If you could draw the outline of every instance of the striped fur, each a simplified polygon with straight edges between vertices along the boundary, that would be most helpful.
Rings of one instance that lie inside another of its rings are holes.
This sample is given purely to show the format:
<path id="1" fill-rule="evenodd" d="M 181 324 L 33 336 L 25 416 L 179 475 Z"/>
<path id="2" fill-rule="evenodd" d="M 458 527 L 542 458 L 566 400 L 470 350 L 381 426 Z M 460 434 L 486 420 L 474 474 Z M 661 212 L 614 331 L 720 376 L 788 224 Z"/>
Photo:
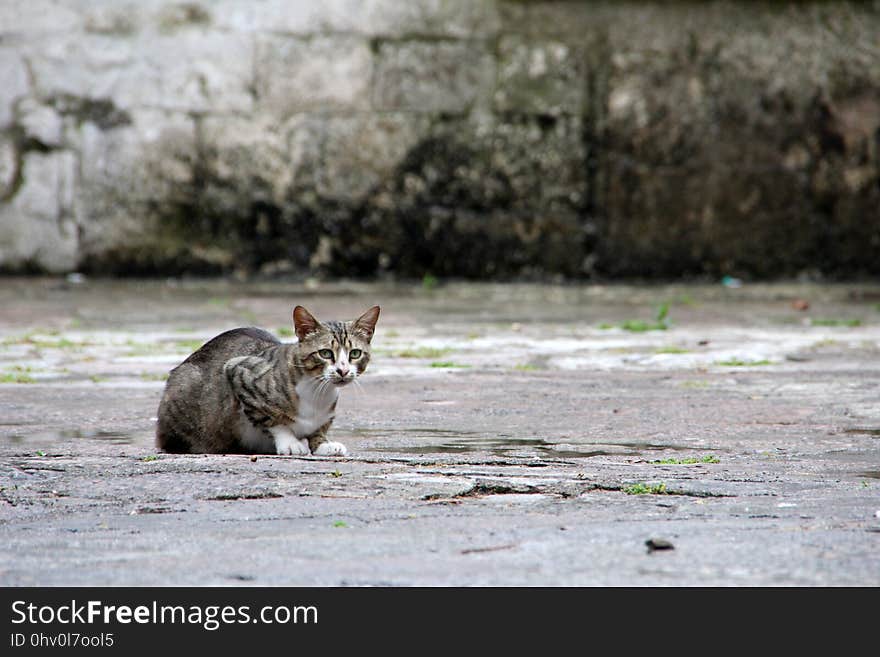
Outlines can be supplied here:
<path id="1" fill-rule="evenodd" d="M 314 453 L 324 443 L 335 413 L 336 391 L 365 372 L 370 360 L 370 342 L 380 310 L 376 306 L 356 320 L 348 322 L 319 322 L 299 305 L 294 312 L 294 324 L 298 338 L 296 343 L 283 344 L 268 332 L 252 327 L 227 331 L 205 344 L 171 372 L 158 410 L 157 447 L 170 452 L 223 453 L 289 453 L 292 436 L 308 442 L 309 451 Z M 329 444 L 320 453 L 344 453 L 344 447 L 336 443 Z M 361 350 L 361 356 L 351 359 L 352 350 Z M 314 419 L 329 420 L 316 428 Z M 284 449 L 277 444 L 286 436 Z M 334 354 L 332 358 L 325 357 L 328 349 Z M 301 403 L 304 416 L 298 420 Z M 312 408 L 316 403 L 327 408 Z"/>

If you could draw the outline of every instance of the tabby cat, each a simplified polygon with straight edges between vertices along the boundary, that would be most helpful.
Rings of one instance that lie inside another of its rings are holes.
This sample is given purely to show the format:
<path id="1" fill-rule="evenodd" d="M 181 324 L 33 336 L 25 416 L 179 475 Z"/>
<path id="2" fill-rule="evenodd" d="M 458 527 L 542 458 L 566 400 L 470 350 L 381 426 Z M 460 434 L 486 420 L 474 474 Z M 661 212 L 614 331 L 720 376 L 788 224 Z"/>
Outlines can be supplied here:
<path id="1" fill-rule="evenodd" d="M 230 330 L 210 340 L 171 372 L 158 411 L 157 446 L 169 452 L 218 453 L 273 453 L 287 455 L 306 455 L 339 456 L 348 453 L 343 443 L 327 441 L 327 433 L 334 418 L 339 389 L 354 382 L 366 369 L 370 359 L 370 345 L 381 308 L 374 306 L 354 321 L 318 321 L 305 307 L 297 306 L 292 313 L 297 342 L 282 343 L 270 333 L 253 327 Z"/>

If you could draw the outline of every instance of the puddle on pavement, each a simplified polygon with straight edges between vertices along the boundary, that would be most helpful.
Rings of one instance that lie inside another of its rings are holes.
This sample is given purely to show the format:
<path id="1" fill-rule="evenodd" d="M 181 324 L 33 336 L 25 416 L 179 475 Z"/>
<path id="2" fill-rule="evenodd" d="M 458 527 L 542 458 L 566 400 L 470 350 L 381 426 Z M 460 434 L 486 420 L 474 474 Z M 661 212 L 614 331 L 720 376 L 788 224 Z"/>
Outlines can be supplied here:
<path id="1" fill-rule="evenodd" d="M 461 454 L 487 452 L 496 456 L 509 456 L 532 449 L 542 456 L 564 458 L 587 458 L 597 456 L 614 454 L 637 455 L 637 452 L 600 450 L 586 451 L 553 448 L 550 444 L 542 445 L 538 444 L 526 445 L 522 444 L 512 445 L 508 444 L 503 441 L 473 441 L 466 443 L 451 443 L 445 444 L 402 447 L 383 447 L 375 448 L 370 451 L 401 453 L 419 455 L 442 454 Z"/>
<path id="2" fill-rule="evenodd" d="M 424 435 L 438 437 L 455 437 L 475 435 L 480 435 L 476 432 L 431 428 L 382 428 L 380 429 L 353 429 L 351 432 L 358 435 L 367 436 L 375 436 L 385 434 L 394 434 L 398 433 L 416 436 Z"/>
<path id="3" fill-rule="evenodd" d="M 49 445 L 70 440 L 94 440 L 112 444 L 131 444 L 139 440 L 140 435 L 101 430 L 76 429 L 78 430 L 42 431 L 26 434 L 13 434 L 1 439 L 17 445 L 35 443 L 45 444 Z"/>
<path id="4" fill-rule="evenodd" d="M 852 428 L 850 429 L 845 429 L 843 433 L 850 434 L 856 434 L 869 435 L 876 438 L 880 438 L 880 428 Z"/>
<path id="5" fill-rule="evenodd" d="M 392 429 L 394 430 L 358 431 L 361 435 L 376 435 L 392 433 L 400 433 L 416 439 L 423 437 L 427 439 L 449 438 L 450 440 L 436 444 L 408 445 L 397 447 L 386 446 L 369 449 L 374 452 L 411 454 L 415 455 L 489 453 L 495 456 L 506 457 L 516 456 L 523 457 L 572 458 L 590 458 L 598 456 L 640 456 L 646 451 L 662 451 L 666 450 L 681 451 L 721 451 L 714 448 L 696 447 L 645 442 L 597 443 L 576 443 L 566 442 L 554 443 L 540 438 L 519 438 L 507 437 L 485 438 L 469 438 L 465 436 L 480 436 L 475 432 L 466 432 L 438 429 Z"/>

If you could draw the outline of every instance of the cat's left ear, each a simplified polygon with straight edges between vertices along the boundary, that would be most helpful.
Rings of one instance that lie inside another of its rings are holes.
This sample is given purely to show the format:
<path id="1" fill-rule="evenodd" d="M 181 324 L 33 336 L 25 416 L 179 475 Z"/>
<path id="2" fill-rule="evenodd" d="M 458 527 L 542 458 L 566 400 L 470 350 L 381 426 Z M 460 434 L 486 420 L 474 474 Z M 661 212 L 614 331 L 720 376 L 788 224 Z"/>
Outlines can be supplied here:
<path id="1" fill-rule="evenodd" d="M 293 321 L 296 335 L 301 342 L 310 334 L 318 330 L 319 326 L 318 320 L 307 310 L 302 306 L 297 305 L 293 312 Z"/>
<path id="2" fill-rule="evenodd" d="M 373 336 L 376 324 L 379 316 L 380 310 L 380 306 L 373 306 L 356 320 L 353 325 L 354 330 L 357 331 L 366 337 L 367 341 L 369 342 Z"/>

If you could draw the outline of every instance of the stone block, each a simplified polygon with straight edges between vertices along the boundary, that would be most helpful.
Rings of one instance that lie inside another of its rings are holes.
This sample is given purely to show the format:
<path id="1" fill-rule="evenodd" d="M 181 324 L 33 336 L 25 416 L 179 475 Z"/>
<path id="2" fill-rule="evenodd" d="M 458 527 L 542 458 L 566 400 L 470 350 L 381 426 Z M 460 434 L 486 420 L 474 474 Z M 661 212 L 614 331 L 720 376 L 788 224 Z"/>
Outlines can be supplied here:
<path id="1" fill-rule="evenodd" d="M 512 193 L 513 206 L 536 213 L 552 208 L 576 213 L 581 206 L 587 193 L 586 156 L 582 135 L 583 124 L 580 117 L 546 118 L 523 117 L 516 120 L 498 121 L 483 143 L 490 154 L 492 166 L 506 179 Z"/>
<path id="2" fill-rule="evenodd" d="M 322 157 L 315 178 L 315 189 L 320 196 L 354 202 L 362 198 L 381 182 L 387 180 L 409 151 L 427 131 L 428 123 L 424 118 L 410 114 L 385 113 L 380 115 L 359 115 L 344 117 L 328 117 L 323 126 L 324 136 L 321 149 Z"/>
<path id="3" fill-rule="evenodd" d="M 356 0 L 325 0 L 321 3 L 305 2 L 292 2 L 288 0 L 263 0 L 257 3 L 250 0 L 222 0 L 214 5 L 219 5 L 214 13 L 217 26 L 223 29 L 242 32 L 271 33 L 304 36 L 336 32 L 358 32 L 358 26 L 363 27 L 366 14 L 365 8 L 369 3 Z"/>
<path id="4" fill-rule="evenodd" d="M 123 77 L 117 79 L 112 96 L 121 107 L 144 107 L 193 112 L 249 112 L 253 109 L 254 61 L 253 39 L 249 36 L 225 33 L 196 27 L 167 34 L 142 34 L 136 41 L 137 57 Z"/>
<path id="5" fill-rule="evenodd" d="M 106 131 L 91 123 L 84 124 L 81 129 L 82 179 L 86 185 L 100 185 L 107 188 L 119 188 L 121 194 L 144 200 L 152 198 L 161 193 L 168 181 L 175 184 L 188 182 L 192 175 L 190 166 L 196 159 L 195 129 L 192 118 L 188 115 L 157 110 L 143 110 L 131 113 L 131 124 Z"/>
<path id="6" fill-rule="evenodd" d="M 82 17 L 77 8 L 66 3 L 61 3 L 51 0 L 8 0 L 0 4 L 0 35 L 27 35 L 31 36 L 38 33 L 70 33 L 78 31 L 82 26 Z"/>
<path id="7" fill-rule="evenodd" d="M 115 99 L 121 85 L 135 76 L 133 68 L 137 48 L 133 41 L 104 35 L 84 35 L 78 32 L 36 37 L 21 50 L 27 56 L 33 76 L 36 96 L 44 100 L 64 95 L 86 98 Z"/>
<path id="8" fill-rule="evenodd" d="M 496 35 L 500 28 L 500 21 L 498 3 L 493 0 L 417 0 L 409 2 L 399 2 L 395 0 L 372 0 L 368 5 L 366 21 L 371 34 L 396 38 L 411 35 L 470 39 L 479 38 L 490 38 Z"/>
<path id="9" fill-rule="evenodd" d="M 110 34 L 73 34 L 41 39 L 28 46 L 26 51 L 33 71 L 38 95 L 45 99 L 63 95 L 97 99 L 110 99 L 119 106 L 127 109 L 140 107 L 199 112 L 214 111 L 218 112 L 251 111 L 253 103 L 253 42 L 249 35 L 234 35 L 194 28 L 168 34 L 144 32 L 129 36 Z"/>
<path id="10" fill-rule="evenodd" d="M 387 113 L 380 115 L 360 114 L 341 116 L 299 115 L 281 124 L 237 118 L 215 117 L 202 120 L 201 137 L 204 169 L 218 189 L 212 192 L 212 197 L 226 208 L 244 208 L 256 201 L 267 202 L 280 207 L 291 201 L 301 204 L 308 198 L 355 204 L 381 182 L 391 176 L 395 168 L 428 129 L 428 121 L 419 115 Z"/>
<path id="11" fill-rule="evenodd" d="M 578 275 L 584 260 L 585 235 L 580 216 L 586 184 L 580 140 L 580 120 L 576 117 L 562 120 L 521 117 L 516 121 L 446 119 L 438 124 L 410 148 L 391 176 L 381 182 L 370 194 L 355 230 L 341 230 L 329 269 L 342 273 L 346 259 L 364 269 L 387 268 L 408 276 L 420 276 L 427 272 L 445 276 L 494 276 L 529 275 L 553 272 Z"/>
<path id="12" fill-rule="evenodd" d="M 256 59 L 257 63 L 256 92 L 259 108 L 272 116 L 285 118 L 302 111 L 363 110 L 368 108 L 372 66 L 372 57 L 367 41 L 357 36 L 339 36 L 305 39 L 283 36 L 263 36 L 258 39 Z"/>
<path id="13" fill-rule="evenodd" d="M 23 128 L 25 138 L 33 140 L 49 148 L 56 148 L 61 146 L 64 140 L 64 123 L 63 118 L 54 107 L 40 103 L 32 98 L 27 98 L 19 102 L 17 108 L 18 119 L 17 124 Z"/>
<path id="14" fill-rule="evenodd" d="M 0 48 L 0 88 L 4 89 L 0 99 L 0 130 L 12 123 L 15 112 L 15 103 L 30 93 L 29 84 L 25 64 L 20 52 L 13 48 Z"/>
<path id="15" fill-rule="evenodd" d="M 431 112 L 463 113 L 473 108 L 487 106 L 495 73 L 494 59 L 484 43 L 472 41 L 440 41 L 407 40 L 382 42 L 377 53 L 373 105 L 377 110 L 405 110 Z"/>
<path id="16" fill-rule="evenodd" d="M 257 201 L 281 204 L 286 193 L 293 183 L 299 162 L 287 145 L 286 128 L 263 117 L 250 118 L 209 116 L 201 120 L 199 134 L 202 160 L 201 165 L 211 178 L 210 182 L 226 189 L 234 197 L 225 202 L 231 207 L 242 207 Z"/>
<path id="17" fill-rule="evenodd" d="M 585 55 L 580 48 L 558 41 L 532 39 L 516 36 L 501 38 L 499 46 L 498 81 L 494 97 L 494 105 L 497 111 L 543 114 L 557 116 L 563 114 L 581 114 L 584 108 L 587 82 L 586 77 Z"/>
<path id="18" fill-rule="evenodd" d="M 612 1 L 571 2 L 564 0 L 531 0 L 527 2 L 501 2 L 501 20 L 503 34 L 525 34 L 544 37 L 569 37 L 580 39 L 602 25 L 598 17 L 603 16 L 610 11 L 620 16 L 623 12 L 613 6 L 621 3 Z M 640 8 L 627 2 L 626 12 L 631 15 L 637 13 Z M 653 3 L 639 3 L 647 6 Z"/>
<path id="19" fill-rule="evenodd" d="M 91 0 L 87 4 L 76 0 L 65 0 L 82 13 L 83 28 L 87 33 L 122 36 L 133 35 L 145 27 L 145 19 L 144 15 L 151 5 L 157 4 L 155 0 Z M 161 4 L 165 4 L 165 0 L 161 0 Z"/>
<path id="20" fill-rule="evenodd" d="M 79 147 L 82 155 L 80 181 L 76 197 L 76 213 L 82 229 L 82 250 L 85 255 L 92 255 L 132 239 L 137 240 L 147 218 L 144 213 L 144 207 L 163 207 L 191 197 L 197 151 L 195 128 L 192 118 L 185 114 L 151 110 L 141 110 L 131 113 L 131 124 L 106 130 L 92 123 L 84 123 L 80 130 Z"/>
<path id="21" fill-rule="evenodd" d="M 0 269 L 15 270 L 36 268 L 55 273 L 69 271 L 76 267 L 78 252 L 78 230 L 73 214 L 73 193 L 76 171 L 76 157 L 71 151 L 56 151 L 48 153 L 29 153 L 23 158 L 20 185 L 11 199 L 5 203 L 0 203 Z"/>
<path id="22" fill-rule="evenodd" d="M 321 2 L 291 2 L 287 0 L 265 0 L 258 3 L 251 0 L 221 0 L 214 12 L 215 23 L 224 29 L 265 33 L 269 32 L 300 36 L 340 34 L 357 34 L 367 36 L 398 37 L 402 35 L 443 36 L 467 38 L 487 37 L 496 34 L 500 24 L 496 0 L 411 0 L 407 2 L 396 0 L 325 0 Z"/>

